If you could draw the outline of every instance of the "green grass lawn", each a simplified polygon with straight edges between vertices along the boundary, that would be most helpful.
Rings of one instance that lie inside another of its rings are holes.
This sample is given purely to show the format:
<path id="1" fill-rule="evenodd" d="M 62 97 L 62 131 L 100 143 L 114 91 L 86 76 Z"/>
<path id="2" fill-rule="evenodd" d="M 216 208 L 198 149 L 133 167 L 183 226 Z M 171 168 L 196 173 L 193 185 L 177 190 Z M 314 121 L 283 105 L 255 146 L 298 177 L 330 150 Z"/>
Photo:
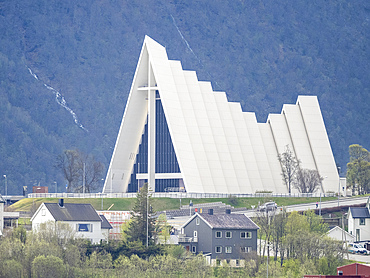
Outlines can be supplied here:
<path id="1" fill-rule="evenodd" d="M 319 198 L 305 198 L 271 197 L 262 197 L 258 198 L 216 198 L 194 199 L 187 198 L 181 199 L 181 205 L 188 205 L 191 199 L 194 206 L 201 203 L 222 202 L 226 204 L 231 205 L 237 208 L 241 207 L 245 207 L 250 210 L 252 206 L 258 206 L 259 203 L 263 203 L 269 201 L 275 201 L 280 206 L 286 206 L 295 204 L 315 202 L 319 201 Z M 134 198 L 65 198 L 65 203 L 90 203 L 97 210 L 106 210 L 110 207 L 110 210 L 128 211 L 131 210 L 136 199 Z M 45 202 L 54 203 L 58 202 L 58 198 L 25 198 L 10 206 L 10 210 L 15 211 L 35 211 L 39 206 L 41 204 Z M 153 210 L 158 211 L 179 209 L 180 205 L 180 199 L 170 198 L 152 198 Z M 322 201 L 333 200 L 337 197 L 326 197 L 321 199 Z"/>

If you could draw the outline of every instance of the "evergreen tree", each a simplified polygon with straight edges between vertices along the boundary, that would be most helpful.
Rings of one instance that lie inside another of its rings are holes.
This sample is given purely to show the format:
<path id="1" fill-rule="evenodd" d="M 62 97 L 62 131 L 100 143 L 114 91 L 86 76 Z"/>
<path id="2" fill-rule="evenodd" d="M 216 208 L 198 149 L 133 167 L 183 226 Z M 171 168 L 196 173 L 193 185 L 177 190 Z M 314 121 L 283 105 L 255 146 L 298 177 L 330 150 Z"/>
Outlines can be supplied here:
<path id="1" fill-rule="evenodd" d="M 155 224 L 154 213 L 152 209 L 150 196 L 148 192 L 148 185 L 146 182 L 138 194 L 136 200 L 135 204 L 131 213 L 131 218 L 130 223 L 128 228 L 125 232 L 127 235 L 127 240 L 130 242 L 136 241 L 140 241 L 145 247 L 148 240 L 148 245 L 154 245 L 154 236 Z"/>

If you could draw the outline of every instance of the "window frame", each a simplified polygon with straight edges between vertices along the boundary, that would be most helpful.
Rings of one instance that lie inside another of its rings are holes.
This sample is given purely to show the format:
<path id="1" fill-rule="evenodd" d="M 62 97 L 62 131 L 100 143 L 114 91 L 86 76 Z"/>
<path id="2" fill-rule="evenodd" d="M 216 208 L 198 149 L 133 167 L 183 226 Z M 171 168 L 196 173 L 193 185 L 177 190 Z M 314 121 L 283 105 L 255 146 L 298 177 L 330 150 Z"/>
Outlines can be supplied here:
<path id="1" fill-rule="evenodd" d="M 93 225 L 90 223 L 77 223 L 77 227 L 76 227 L 77 232 L 92 232 L 93 230 Z M 86 230 L 81 228 L 86 227 Z"/>
<path id="2" fill-rule="evenodd" d="M 197 249 L 195 245 L 194 246 L 193 244 L 191 249 L 192 253 L 196 253 L 196 249 Z"/>
<path id="3" fill-rule="evenodd" d="M 366 219 L 364 218 L 359 218 L 359 225 L 364 226 L 362 225 L 366 225 Z"/>
<path id="4" fill-rule="evenodd" d="M 195 221 L 196 223 L 196 225 L 200 225 L 200 220 L 198 216 Z"/>
<path id="5" fill-rule="evenodd" d="M 216 231 L 215 234 L 215 238 L 222 238 L 222 231 Z M 218 235 L 219 232 L 219 237 Z"/>
<path id="6" fill-rule="evenodd" d="M 232 246 L 226 246 L 225 249 L 225 253 L 230 254 L 232 253 Z"/>
<path id="7" fill-rule="evenodd" d="M 215 253 L 219 254 L 222 253 L 222 246 L 215 246 Z M 219 252 L 217 251 L 218 249 L 219 247 Z"/>
<path id="8" fill-rule="evenodd" d="M 252 237 L 252 232 L 250 231 L 244 231 L 240 232 L 240 238 L 243 239 L 251 239 Z M 244 236 L 241 235 L 244 234 Z"/>
<path id="9" fill-rule="evenodd" d="M 232 231 L 226 231 L 225 234 L 225 238 L 232 238 Z M 230 236 L 228 236 L 229 233 Z"/>
<path id="10" fill-rule="evenodd" d="M 243 253 L 250 253 L 251 251 L 251 247 L 249 246 L 241 246 L 240 248 L 240 252 Z"/>

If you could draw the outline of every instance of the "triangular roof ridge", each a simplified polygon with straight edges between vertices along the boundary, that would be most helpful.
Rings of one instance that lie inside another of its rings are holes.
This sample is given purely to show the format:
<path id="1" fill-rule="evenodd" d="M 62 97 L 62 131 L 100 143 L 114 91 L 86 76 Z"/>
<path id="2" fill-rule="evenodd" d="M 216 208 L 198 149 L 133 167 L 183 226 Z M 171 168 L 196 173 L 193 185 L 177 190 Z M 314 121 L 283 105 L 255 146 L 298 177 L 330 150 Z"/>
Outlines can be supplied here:
<path id="1" fill-rule="evenodd" d="M 355 236 L 351 234 L 345 230 L 338 226 L 336 226 L 334 227 L 327 232 L 326 234 L 328 234 L 332 231 L 334 230 L 338 230 L 338 229 L 343 232 L 344 231 L 346 235 L 347 235 L 354 238 Z"/>

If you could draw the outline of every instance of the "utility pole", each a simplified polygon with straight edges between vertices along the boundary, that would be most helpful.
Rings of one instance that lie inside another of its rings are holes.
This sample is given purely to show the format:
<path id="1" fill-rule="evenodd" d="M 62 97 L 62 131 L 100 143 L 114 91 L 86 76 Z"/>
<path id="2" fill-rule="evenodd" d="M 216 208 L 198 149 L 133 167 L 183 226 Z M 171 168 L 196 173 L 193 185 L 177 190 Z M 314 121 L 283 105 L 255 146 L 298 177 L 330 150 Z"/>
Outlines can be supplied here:
<path id="1" fill-rule="evenodd" d="M 83 198 L 85 195 L 85 163 L 83 163 Z"/>
<path id="2" fill-rule="evenodd" d="M 340 190 L 340 172 L 341 168 L 342 167 L 338 166 L 338 174 L 339 178 L 338 187 L 338 206 L 339 208 L 339 204 Z"/>
<path id="3" fill-rule="evenodd" d="M 5 179 L 5 196 L 9 195 L 7 193 L 7 175 L 4 174 L 3 176 Z"/>
<path id="4" fill-rule="evenodd" d="M 146 200 L 146 246 L 148 249 L 148 242 L 149 244 L 148 239 L 149 235 L 148 230 L 149 227 L 148 222 L 149 216 L 148 218 L 149 210 L 149 205 L 148 207 L 149 202 L 148 197 L 149 189 L 149 185 L 147 186 L 147 190 L 146 195 L 147 193 Z"/>

